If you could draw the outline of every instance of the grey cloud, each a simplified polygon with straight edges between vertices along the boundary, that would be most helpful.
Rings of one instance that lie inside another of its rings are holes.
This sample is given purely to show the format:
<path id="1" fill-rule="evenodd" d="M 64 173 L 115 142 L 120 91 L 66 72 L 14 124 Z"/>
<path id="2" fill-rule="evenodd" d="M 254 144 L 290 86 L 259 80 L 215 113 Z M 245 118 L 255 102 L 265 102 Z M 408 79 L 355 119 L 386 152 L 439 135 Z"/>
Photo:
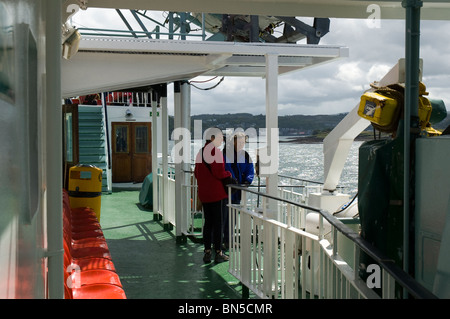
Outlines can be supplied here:
<path id="1" fill-rule="evenodd" d="M 320 45 L 341 45 L 349 47 L 349 57 L 323 65 L 279 77 L 279 114 L 315 114 L 347 112 L 355 106 L 364 90 L 368 88 L 369 84 L 383 75 L 381 71 L 391 68 L 405 53 L 405 24 L 403 20 L 381 20 L 380 28 L 370 28 L 364 19 L 331 19 L 330 31 L 321 41 Z M 260 78 L 227 78 L 215 89 L 204 91 L 192 88 L 191 114 L 245 112 L 255 114 L 265 114 L 265 80 Z M 442 98 L 450 111 L 450 31 L 450 21 L 421 21 L 421 56 L 424 60 L 424 80 L 428 90 L 433 98 Z M 87 12 L 81 13 L 88 16 L 86 21 L 81 20 L 82 15 L 78 13 L 74 20 L 78 21 L 78 14 L 81 21 L 81 26 L 94 23 L 93 27 L 102 27 L 106 24 L 117 24 L 117 14 L 105 15 L 99 20 L 95 10 L 91 14 Z M 198 85 L 204 87 L 209 85 Z"/>

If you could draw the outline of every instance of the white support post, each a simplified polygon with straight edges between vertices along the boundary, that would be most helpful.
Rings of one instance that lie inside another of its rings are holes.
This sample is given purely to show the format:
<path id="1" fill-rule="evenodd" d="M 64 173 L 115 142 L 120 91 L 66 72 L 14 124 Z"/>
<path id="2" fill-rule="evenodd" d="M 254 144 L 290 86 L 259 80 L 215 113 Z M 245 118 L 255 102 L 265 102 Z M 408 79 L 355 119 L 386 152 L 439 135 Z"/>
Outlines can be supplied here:
<path id="1" fill-rule="evenodd" d="M 182 173 L 182 197 L 183 195 L 182 204 L 182 216 L 181 214 L 182 230 L 183 234 L 186 234 L 188 229 L 188 222 L 190 218 L 191 210 L 190 191 L 191 181 L 190 177 L 191 149 L 191 135 L 190 131 L 191 107 L 191 92 L 189 83 L 186 81 L 181 81 L 181 126 L 189 132 L 189 136 L 185 136 L 183 139 L 183 152 Z"/>
<path id="2" fill-rule="evenodd" d="M 159 210 L 158 187 L 158 134 L 157 115 L 158 111 L 157 104 L 157 92 L 154 90 L 152 90 L 152 99 L 151 103 L 152 109 L 152 165 L 152 176 L 153 184 L 152 182 L 153 196 L 153 214 L 159 214 Z"/>
<path id="3" fill-rule="evenodd" d="M 267 54 L 266 57 L 266 127 L 267 149 L 267 154 L 270 161 L 265 165 L 266 171 L 266 177 L 267 193 L 272 196 L 277 196 L 278 178 L 278 54 Z M 267 217 L 276 219 L 277 204 L 276 201 L 269 200 L 269 214 Z"/>
<path id="4" fill-rule="evenodd" d="M 277 197 L 278 193 L 278 101 L 278 54 L 266 54 L 266 129 L 266 157 L 260 155 L 260 167 L 261 175 L 266 177 L 266 190 L 267 194 Z M 276 260 L 277 249 L 274 244 L 273 236 L 275 236 L 273 227 L 269 224 L 264 224 L 264 240 L 265 245 L 264 250 L 264 291 L 267 296 L 271 296 L 274 289 L 273 281 L 275 277 L 274 260 Z M 263 213 L 265 217 L 277 220 L 277 201 L 268 199 L 268 208 L 265 204 L 263 199 Z"/>
<path id="5" fill-rule="evenodd" d="M 182 169 L 182 165 L 181 161 L 177 158 L 180 154 L 175 154 L 175 220 L 176 234 L 177 242 L 181 240 L 182 234 L 182 176 L 183 178 Z M 181 116 L 182 118 L 181 109 L 181 83 L 178 81 L 174 83 L 174 129 L 178 129 L 181 128 Z M 182 142 L 182 137 L 175 135 L 174 137 L 175 145 Z"/>
<path id="6" fill-rule="evenodd" d="M 166 225 L 169 223 L 168 218 L 168 206 L 169 201 L 168 192 L 169 177 L 168 170 L 168 143 L 169 139 L 168 118 L 167 90 L 167 84 L 162 85 L 161 101 L 162 137 L 162 157 L 163 175 L 162 182 L 163 188 L 162 190 L 163 194 L 162 198 L 163 198 L 162 208 L 163 214 L 163 224 Z"/>
<path id="7" fill-rule="evenodd" d="M 188 189 L 190 185 L 190 177 L 184 172 L 190 170 L 191 154 L 191 141 L 190 130 L 190 85 L 185 81 L 180 82 L 175 82 L 174 87 L 175 94 L 174 98 L 175 106 L 175 128 L 180 130 L 174 135 L 175 145 L 175 220 L 177 242 L 181 243 L 185 241 L 188 228 L 188 214 L 190 214 L 190 199 Z"/>

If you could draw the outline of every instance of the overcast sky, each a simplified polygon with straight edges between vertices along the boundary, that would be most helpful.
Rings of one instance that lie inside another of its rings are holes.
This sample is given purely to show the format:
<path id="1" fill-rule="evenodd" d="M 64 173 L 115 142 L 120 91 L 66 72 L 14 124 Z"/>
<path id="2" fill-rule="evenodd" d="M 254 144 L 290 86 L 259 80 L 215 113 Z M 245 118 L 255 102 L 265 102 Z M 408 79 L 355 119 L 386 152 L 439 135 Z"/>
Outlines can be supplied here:
<path id="1" fill-rule="evenodd" d="M 359 103 L 359 99 L 370 83 L 381 79 L 384 75 L 400 58 L 404 57 L 405 31 L 403 20 L 381 20 L 379 28 L 370 27 L 365 20 L 341 19 L 331 19 L 330 32 L 322 38 L 320 44 L 340 45 L 349 47 L 349 57 L 305 70 L 279 76 L 279 115 L 306 114 L 333 114 L 350 111 Z M 226 77 L 222 83 L 214 89 L 206 91 L 199 90 L 193 87 L 191 92 L 191 115 L 213 113 L 219 114 L 243 112 L 255 114 L 265 114 L 265 80 L 260 78 L 240 78 Z M 444 100 L 448 111 L 450 110 L 450 21 L 421 21 L 421 49 L 420 54 L 424 61 L 424 75 L 423 79 L 431 98 Z M 112 10 L 90 8 L 85 11 L 80 11 L 72 17 L 73 25 L 83 27 L 126 29 L 116 12 Z M 206 88 L 217 83 L 218 79 L 207 83 L 195 85 Z M 164 12 L 156 12 L 155 16 L 159 21 L 163 21 Z M 169 98 L 169 113 L 173 113 Z M 310 24 L 310 19 L 300 19 Z M 203 77 L 199 80 L 210 79 Z M 135 30 L 142 30 L 138 26 Z"/>

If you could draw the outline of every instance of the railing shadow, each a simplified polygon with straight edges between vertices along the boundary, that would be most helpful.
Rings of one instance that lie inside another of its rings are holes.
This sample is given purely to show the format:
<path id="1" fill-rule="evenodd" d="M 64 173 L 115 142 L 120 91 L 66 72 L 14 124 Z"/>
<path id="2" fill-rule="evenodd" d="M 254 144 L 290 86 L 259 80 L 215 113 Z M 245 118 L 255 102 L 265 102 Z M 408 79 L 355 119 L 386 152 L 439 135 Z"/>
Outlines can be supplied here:
<path id="1" fill-rule="evenodd" d="M 203 264 L 203 246 L 198 238 L 190 238 L 183 244 L 176 244 L 174 230 L 165 230 L 162 221 L 153 219 L 153 212 L 139 204 L 131 205 L 129 210 L 121 213 L 123 224 L 117 214 L 109 217 L 105 211 L 103 230 L 119 276 L 128 299 L 238 299 L 242 297 L 240 282 L 228 272 L 228 262 L 217 264 L 213 262 L 209 264 Z"/>

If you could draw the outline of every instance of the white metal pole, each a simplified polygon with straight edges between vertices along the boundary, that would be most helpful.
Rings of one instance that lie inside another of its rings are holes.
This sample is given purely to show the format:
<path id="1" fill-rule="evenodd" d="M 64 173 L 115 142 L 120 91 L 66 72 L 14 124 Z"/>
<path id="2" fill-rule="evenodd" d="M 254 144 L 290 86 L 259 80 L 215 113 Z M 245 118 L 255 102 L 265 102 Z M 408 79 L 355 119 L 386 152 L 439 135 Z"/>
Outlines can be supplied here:
<path id="1" fill-rule="evenodd" d="M 162 84 L 161 101 L 161 107 L 162 129 L 162 156 L 163 176 L 162 180 L 163 190 L 163 224 L 165 225 L 169 223 L 168 218 L 168 185 L 169 181 L 168 172 L 168 143 L 169 139 L 168 122 L 168 116 L 167 93 L 167 84 Z"/>
<path id="2" fill-rule="evenodd" d="M 177 242 L 180 242 L 182 238 L 182 190 L 183 178 L 182 165 L 179 154 L 175 154 L 175 224 L 176 230 L 175 230 Z M 178 81 L 174 83 L 174 129 L 176 130 L 181 128 L 181 83 Z M 174 133 L 175 150 L 177 150 L 177 145 L 182 142 L 182 137 Z"/>
<path id="3" fill-rule="evenodd" d="M 270 158 L 269 167 L 265 165 L 268 170 L 268 174 L 266 175 L 267 193 L 272 196 L 277 196 L 278 174 L 278 54 L 267 54 L 266 57 L 266 127 L 267 149 L 267 154 Z M 269 199 L 269 218 L 276 218 L 275 214 L 277 207 L 277 202 Z"/>
<path id="4" fill-rule="evenodd" d="M 188 229 L 188 222 L 191 212 L 190 190 L 191 190 L 190 166 L 191 160 L 191 141 L 190 122 L 191 114 L 190 116 L 191 108 L 191 92 L 189 83 L 186 81 L 182 81 L 181 86 L 181 115 L 182 113 L 181 122 L 182 120 L 181 126 L 189 132 L 189 136 L 185 136 L 183 139 L 183 164 L 182 162 L 183 179 L 182 179 L 184 187 L 182 188 L 183 192 L 183 198 L 182 225 L 182 229 L 183 233 L 186 233 Z"/>
<path id="5" fill-rule="evenodd" d="M 151 105 L 152 107 L 152 140 L 152 179 L 153 201 L 153 214 L 159 214 L 159 209 L 158 186 L 158 133 L 157 116 L 158 110 L 157 105 L 158 95 L 157 91 L 153 89 L 151 93 L 152 97 Z"/>

